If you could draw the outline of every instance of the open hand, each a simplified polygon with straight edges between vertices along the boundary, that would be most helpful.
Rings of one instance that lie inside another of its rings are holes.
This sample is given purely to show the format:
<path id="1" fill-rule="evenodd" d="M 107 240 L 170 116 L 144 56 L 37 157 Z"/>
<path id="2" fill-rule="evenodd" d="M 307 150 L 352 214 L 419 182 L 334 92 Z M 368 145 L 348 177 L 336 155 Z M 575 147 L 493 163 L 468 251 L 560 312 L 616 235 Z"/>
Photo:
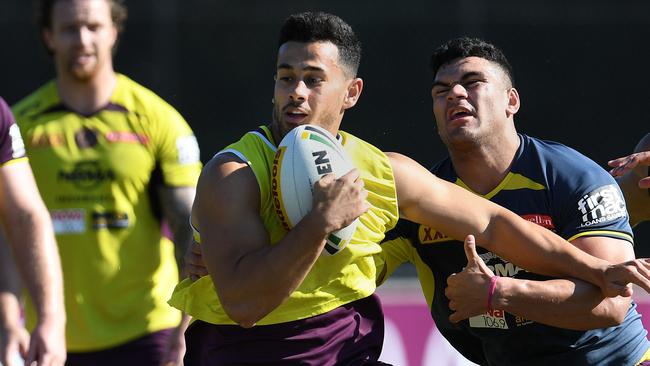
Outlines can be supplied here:
<path id="1" fill-rule="evenodd" d="M 614 176 L 621 176 L 633 169 L 639 165 L 643 165 L 650 166 L 650 151 L 645 151 L 643 152 L 636 153 L 628 156 L 612 160 L 608 162 L 609 167 L 610 166 L 614 168 L 609 171 Z M 643 189 L 650 188 L 650 177 L 645 177 L 639 181 L 639 187 Z"/>
<path id="2" fill-rule="evenodd" d="M 643 288 L 646 292 L 650 293 L 650 258 L 640 258 L 625 262 L 608 266 L 604 274 L 604 283 L 601 287 L 602 294 L 608 297 L 623 296 L 627 297 L 632 295 L 632 288 L 630 284 L 633 283 Z"/>

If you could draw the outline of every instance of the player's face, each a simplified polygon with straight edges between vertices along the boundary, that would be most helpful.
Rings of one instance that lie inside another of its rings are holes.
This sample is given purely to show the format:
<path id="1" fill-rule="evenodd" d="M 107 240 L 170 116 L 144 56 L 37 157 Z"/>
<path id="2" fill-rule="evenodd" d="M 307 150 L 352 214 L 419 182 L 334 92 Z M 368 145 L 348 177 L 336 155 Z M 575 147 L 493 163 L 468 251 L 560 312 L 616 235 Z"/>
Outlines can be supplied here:
<path id="1" fill-rule="evenodd" d="M 436 76 L 432 90 L 433 110 L 437 125 L 439 134 L 444 143 L 449 146 L 456 146 L 464 144 L 476 145 L 487 139 L 497 137 L 499 133 L 506 131 L 506 124 L 518 109 L 519 105 L 518 95 L 515 89 L 510 86 L 510 82 L 505 73 L 497 64 L 478 57 L 468 57 L 455 60 L 441 67 Z"/>
<path id="2" fill-rule="evenodd" d="M 117 38 L 117 31 L 112 21 L 110 6 L 107 0 L 60 0 L 55 3 L 52 10 L 52 18 L 51 29 L 45 30 L 43 35 L 47 45 L 53 53 L 58 72 L 81 81 L 89 80 L 99 72 L 103 66 L 112 68 L 112 50 Z"/>
<path id="3" fill-rule="evenodd" d="M 281 137 L 296 126 L 307 124 L 313 124 L 323 127 L 333 134 L 337 133 L 344 111 L 354 105 L 362 89 L 362 79 L 347 77 L 342 67 L 339 63 L 339 55 L 338 48 L 330 42 L 314 42 L 310 43 L 288 42 L 279 47 L 277 66 L 275 78 L 273 117 L 273 125 L 274 133 Z"/>

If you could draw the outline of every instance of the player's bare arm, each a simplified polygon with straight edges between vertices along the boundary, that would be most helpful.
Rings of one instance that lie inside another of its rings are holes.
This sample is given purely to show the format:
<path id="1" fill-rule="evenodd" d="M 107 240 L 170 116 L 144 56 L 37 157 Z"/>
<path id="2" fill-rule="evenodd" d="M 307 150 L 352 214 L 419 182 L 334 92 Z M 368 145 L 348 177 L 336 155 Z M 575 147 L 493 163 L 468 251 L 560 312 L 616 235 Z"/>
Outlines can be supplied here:
<path id="1" fill-rule="evenodd" d="M 200 177 L 192 213 L 193 222 L 200 232 L 203 257 L 225 311 L 233 321 L 245 327 L 251 327 L 283 302 L 301 283 L 322 251 L 328 234 L 347 225 L 367 210 L 366 195 L 356 169 L 339 179 L 328 176 L 315 184 L 313 209 L 279 242 L 271 245 L 268 234 L 259 215 L 260 193 L 254 173 L 247 165 L 231 155 L 217 157 L 207 164 Z"/>
<path id="2" fill-rule="evenodd" d="M 25 160 L 3 166 L 0 170 L 0 215 L 8 241 L 12 245 L 18 267 L 36 307 L 38 322 L 32 334 L 26 365 L 35 360 L 40 365 L 62 365 L 66 357 L 64 327 L 66 319 L 63 302 L 62 277 L 59 258 L 49 214 L 41 199 L 29 165 Z"/>
<path id="3" fill-rule="evenodd" d="M 192 241 L 192 233 L 189 222 L 192 204 L 196 191 L 195 187 L 159 187 L 158 192 L 164 217 L 167 221 L 173 237 L 176 261 L 179 269 L 179 277 L 182 278 L 186 276 L 184 257 L 186 253 L 189 249 Z M 178 327 L 175 328 L 169 339 L 169 343 L 162 364 L 182 364 L 182 357 L 185 352 L 184 332 L 189 324 L 189 316 L 184 314 Z"/>
<path id="4" fill-rule="evenodd" d="M 12 363 L 16 354 L 21 354 L 26 355 L 29 344 L 29 334 L 20 322 L 20 306 L 19 299 L 21 286 L 18 274 L 14 264 L 12 253 L 3 235 L 0 235 L 0 363 L 7 366 L 14 366 Z"/>
<path id="5" fill-rule="evenodd" d="M 192 205 L 196 191 L 195 187 L 160 187 L 158 190 L 164 217 L 167 221 L 173 236 L 176 258 L 181 277 L 183 277 L 184 257 L 192 242 L 192 232 L 189 223 Z"/>
<path id="6" fill-rule="evenodd" d="M 401 215 L 409 220 L 439 229 L 447 235 L 461 241 L 468 235 L 476 235 L 476 243 L 504 258 L 530 271 L 556 277 L 574 277 L 598 285 L 606 296 L 630 295 L 632 290 L 622 285 L 631 282 L 638 284 L 646 290 L 650 291 L 650 265 L 644 260 L 637 260 L 618 265 L 612 265 L 608 262 L 585 253 L 548 230 L 525 220 L 504 208 L 471 193 L 455 185 L 437 178 L 427 170 L 411 159 L 399 154 L 389 153 L 394 172 Z"/>
<path id="7" fill-rule="evenodd" d="M 630 303 L 630 297 L 612 297 L 604 298 L 599 288 L 589 283 L 576 279 L 556 279 L 544 281 L 525 280 L 508 277 L 499 277 L 492 297 L 491 308 L 502 310 L 525 319 L 552 326 L 569 329 L 580 330 L 596 329 L 618 325 L 625 319 Z M 494 275 L 466 239 L 465 249 L 469 264 L 462 271 L 449 277 L 445 294 L 450 299 L 449 306 L 454 312 L 450 317 L 451 322 L 457 322 L 486 312 L 490 280 Z M 587 237 L 574 240 L 572 244 L 588 253 L 611 262 L 617 263 L 633 259 L 634 255 L 631 244 L 622 240 L 605 237 Z"/>

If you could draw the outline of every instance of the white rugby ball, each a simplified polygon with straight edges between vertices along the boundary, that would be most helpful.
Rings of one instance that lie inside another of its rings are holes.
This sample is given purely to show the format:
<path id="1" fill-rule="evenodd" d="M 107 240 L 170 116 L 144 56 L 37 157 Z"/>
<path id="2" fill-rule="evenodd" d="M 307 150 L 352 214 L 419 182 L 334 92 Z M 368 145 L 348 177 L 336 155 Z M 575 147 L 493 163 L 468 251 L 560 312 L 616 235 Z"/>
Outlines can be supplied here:
<path id="1" fill-rule="evenodd" d="M 312 208 L 313 194 L 313 186 L 323 175 L 332 173 L 339 177 L 349 172 L 353 167 L 351 161 L 340 142 L 325 129 L 312 125 L 302 125 L 291 130 L 281 141 L 275 156 L 272 169 L 272 192 L 275 209 L 284 227 L 289 230 L 297 224 Z M 358 218 L 348 226 L 331 233 L 328 237 L 323 252 L 332 255 L 336 254 L 347 245 L 356 229 L 358 222 Z"/>

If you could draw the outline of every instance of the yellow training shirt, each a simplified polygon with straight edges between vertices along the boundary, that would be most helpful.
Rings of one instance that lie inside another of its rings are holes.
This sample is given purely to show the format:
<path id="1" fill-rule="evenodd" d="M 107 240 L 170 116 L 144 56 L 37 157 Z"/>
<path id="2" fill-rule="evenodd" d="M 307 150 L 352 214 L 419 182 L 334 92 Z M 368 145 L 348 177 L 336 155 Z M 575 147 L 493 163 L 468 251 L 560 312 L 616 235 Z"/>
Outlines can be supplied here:
<path id="1" fill-rule="evenodd" d="M 256 324 L 261 325 L 282 323 L 322 314 L 348 303 L 371 295 L 375 289 L 375 264 L 373 258 L 382 248 L 378 245 L 384 237 L 384 233 L 394 227 L 398 218 L 397 200 L 392 170 L 388 157 L 375 147 L 345 132 L 340 132 L 342 144 L 360 173 L 368 193 L 368 201 L 371 206 L 370 210 L 360 217 L 360 222 L 349 244 L 340 252 L 333 256 L 321 255 L 299 287 L 278 307 Z M 276 149 L 270 130 L 265 126 L 246 134 L 237 142 L 222 150 L 219 154 L 229 153 L 234 154 L 247 163 L 253 171 L 259 184 L 261 196 L 260 216 L 269 234 L 272 246 L 287 234 L 276 213 L 272 202 L 271 185 L 271 170 Z M 196 318 L 214 324 L 235 324 L 224 312 L 210 276 L 205 276 L 194 282 L 185 280 L 176 287 L 170 304 Z"/>
<path id="2" fill-rule="evenodd" d="M 61 101 L 54 81 L 48 83 L 16 105 L 14 111 L 23 135 L 34 174 L 43 199 L 51 214 L 62 262 L 67 320 L 66 334 L 68 350 L 74 352 L 93 351 L 111 347 L 158 330 L 178 326 L 181 314 L 166 303 L 179 279 L 172 242 L 161 234 L 160 208 L 156 198 L 156 187 L 195 186 L 201 167 L 196 140 L 190 128 L 178 112 L 152 92 L 122 75 L 117 75 L 117 83 L 109 104 L 91 115 L 85 116 L 68 109 Z M 34 308 L 29 304 L 26 311 L 28 324 L 33 325 L 35 321 Z"/>

